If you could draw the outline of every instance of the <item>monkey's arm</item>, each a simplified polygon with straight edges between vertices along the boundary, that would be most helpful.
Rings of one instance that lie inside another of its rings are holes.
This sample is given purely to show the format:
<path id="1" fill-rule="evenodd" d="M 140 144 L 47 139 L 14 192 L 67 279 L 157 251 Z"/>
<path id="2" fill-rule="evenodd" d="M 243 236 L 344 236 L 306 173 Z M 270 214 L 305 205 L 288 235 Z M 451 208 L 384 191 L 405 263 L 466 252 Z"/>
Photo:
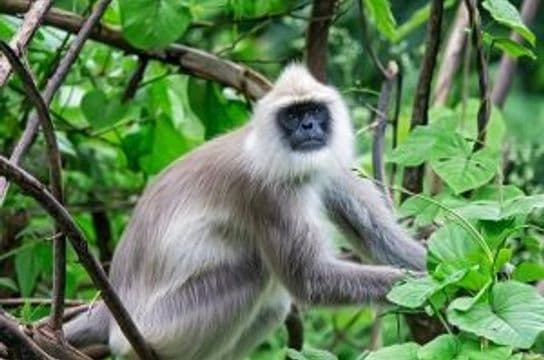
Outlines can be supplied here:
<path id="1" fill-rule="evenodd" d="M 332 218 L 346 234 L 357 250 L 366 254 L 370 253 L 371 257 L 378 262 L 407 268 L 415 270 L 425 270 L 425 248 L 411 238 L 397 222 L 392 212 L 387 206 L 382 194 L 371 181 L 357 177 L 346 170 L 342 175 L 332 180 L 326 188 L 324 197 L 326 206 Z"/>
<path id="2" fill-rule="evenodd" d="M 406 276 L 402 270 L 387 266 L 380 266 L 360 265 L 336 259 L 324 249 L 322 238 L 322 233 L 318 227 L 294 215 L 285 214 L 281 223 L 269 226 L 268 234 L 261 241 L 262 256 L 269 267 L 298 302 L 316 305 L 333 305 L 358 304 L 374 300 L 385 300 L 385 296 L 395 283 Z"/>

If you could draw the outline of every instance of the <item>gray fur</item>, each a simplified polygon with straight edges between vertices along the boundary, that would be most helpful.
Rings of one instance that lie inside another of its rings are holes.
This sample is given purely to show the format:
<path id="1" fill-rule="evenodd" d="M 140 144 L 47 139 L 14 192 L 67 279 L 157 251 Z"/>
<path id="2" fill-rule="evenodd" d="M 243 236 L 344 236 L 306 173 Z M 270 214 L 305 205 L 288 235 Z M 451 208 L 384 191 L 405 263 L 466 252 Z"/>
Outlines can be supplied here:
<path id="1" fill-rule="evenodd" d="M 110 279 L 146 339 L 162 359 L 209 360 L 242 359 L 284 320 L 292 301 L 312 305 L 332 305 L 355 304 L 384 299 L 392 285 L 403 277 L 404 271 L 390 266 L 360 265 L 335 259 L 328 234 L 326 217 L 330 217 L 353 240 L 359 251 L 370 251 L 378 262 L 423 270 L 424 250 L 407 236 L 398 225 L 373 186 L 354 177 L 347 169 L 351 159 L 351 131 L 347 111 L 337 92 L 316 82 L 303 68 L 291 67 L 285 71 L 273 90 L 257 106 L 251 124 L 208 143 L 171 165 L 144 192 L 112 260 Z M 334 125 L 329 148 L 302 155 L 286 152 L 269 122 L 278 101 L 283 104 L 317 96 L 330 107 Z M 109 344 L 115 353 L 131 358 L 136 357 L 115 322 L 93 322 L 88 325 L 99 329 L 89 329 L 79 318 L 66 326 L 68 340 L 76 344 L 87 342 L 82 336 L 102 340 L 103 336 L 90 336 L 109 332 Z"/>

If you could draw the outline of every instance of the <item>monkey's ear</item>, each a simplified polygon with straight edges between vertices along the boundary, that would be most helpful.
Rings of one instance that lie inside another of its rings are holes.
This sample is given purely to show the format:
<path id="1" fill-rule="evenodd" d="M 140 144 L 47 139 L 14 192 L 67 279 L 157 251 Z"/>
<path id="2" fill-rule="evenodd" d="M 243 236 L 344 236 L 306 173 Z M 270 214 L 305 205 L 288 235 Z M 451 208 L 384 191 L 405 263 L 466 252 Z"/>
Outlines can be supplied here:
<path id="1" fill-rule="evenodd" d="M 306 87 L 310 88 L 318 82 L 311 74 L 309 70 L 302 63 L 298 62 L 293 62 L 286 66 L 278 78 L 274 86 L 275 88 L 280 89 L 294 89 L 302 87 Z"/>

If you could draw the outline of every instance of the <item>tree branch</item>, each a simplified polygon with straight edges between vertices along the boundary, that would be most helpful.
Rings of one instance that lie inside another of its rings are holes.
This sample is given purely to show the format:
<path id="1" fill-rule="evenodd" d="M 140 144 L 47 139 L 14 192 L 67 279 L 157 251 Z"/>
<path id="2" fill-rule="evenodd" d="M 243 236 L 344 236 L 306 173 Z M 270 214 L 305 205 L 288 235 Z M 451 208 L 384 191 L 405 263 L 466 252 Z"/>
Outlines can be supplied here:
<path id="1" fill-rule="evenodd" d="M 11 354 L 15 359 L 36 360 L 55 360 L 48 355 L 35 344 L 33 340 L 20 329 L 17 324 L 14 323 L 6 317 L 0 311 L 0 342 L 6 345 L 9 351 L 13 351 L 16 353 Z"/>
<path id="2" fill-rule="evenodd" d="M 451 28 L 449 38 L 443 54 L 441 63 L 438 71 L 434 94 L 434 105 L 444 105 L 446 102 L 452 86 L 453 79 L 459 68 L 462 60 L 462 55 L 466 42 L 466 34 L 465 29 L 469 23 L 468 14 L 464 2 L 461 2 L 458 7 L 454 22 Z"/>
<path id="3" fill-rule="evenodd" d="M 474 151 L 481 149 L 485 143 L 487 125 L 491 114 L 491 105 L 489 91 L 488 66 L 484 52 L 480 17 L 476 2 L 473 0 L 464 0 L 468 11 L 471 27 L 471 32 L 472 44 L 476 51 L 476 61 L 478 77 L 480 104 L 477 116 L 477 128 L 478 130 L 476 142 L 474 145 Z"/>
<path id="4" fill-rule="evenodd" d="M 327 61 L 328 39 L 329 29 L 336 5 L 337 0 L 314 0 L 312 9 L 311 20 L 308 27 L 306 37 L 306 62 L 309 70 L 319 81 L 326 82 L 327 78 L 326 73 Z"/>
<path id="5" fill-rule="evenodd" d="M 443 10 L 443 0 L 432 0 L 429 21 L 427 28 L 427 36 L 425 53 L 422 63 L 422 69 L 420 73 L 414 99 L 411 122 L 411 129 L 419 125 L 424 125 L 428 124 L 428 113 L 430 89 L 434 71 L 436 64 L 440 41 Z M 421 193 L 423 186 L 424 165 L 416 167 L 407 167 L 404 174 L 403 187 L 413 193 Z M 406 198 L 406 192 L 401 195 L 402 200 Z"/>
<path id="6" fill-rule="evenodd" d="M 45 14 L 52 5 L 52 0 L 36 0 L 30 6 L 24 17 L 23 22 L 10 42 L 10 46 L 14 49 L 16 56 L 21 56 L 39 26 L 40 25 Z M 9 62 L 1 58 L 0 59 L 0 87 L 2 87 L 10 76 L 11 69 Z"/>
<path id="7" fill-rule="evenodd" d="M 145 57 L 139 57 L 138 60 L 137 66 L 135 70 L 131 76 L 122 96 L 122 102 L 125 103 L 134 98 L 139 85 L 144 76 L 144 74 L 148 64 L 148 59 Z"/>
<path id="8" fill-rule="evenodd" d="M 49 163 L 50 182 L 53 196 L 62 204 L 64 200 L 62 180 L 62 169 L 60 152 L 57 144 L 57 140 L 52 122 L 50 118 L 48 108 L 37 87 L 31 73 L 19 59 L 14 51 L 5 43 L 0 40 L 0 50 L 8 60 L 11 66 L 22 80 L 23 86 L 27 96 L 35 106 L 38 118 L 43 131 L 46 144 Z M 62 318 L 64 310 L 65 283 L 66 261 L 66 240 L 64 236 L 59 236 L 54 238 L 54 258 L 53 291 L 52 315 L 50 325 L 55 332 L 62 332 Z"/>
<path id="9" fill-rule="evenodd" d="M 68 237 L 81 263 L 85 268 L 93 282 L 100 291 L 103 299 L 113 317 L 137 354 L 143 359 L 155 359 L 155 355 L 147 345 L 108 279 L 100 264 L 89 250 L 84 236 L 69 213 L 47 190 L 43 184 L 4 157 L 0 156 L 0 174 L 4 175 L 7 179 L 14 182 L 21 188 L 22 192 L 32 197 L 54 218 L 57 224 Z"/>
<path id="10" fill-rule="evenodd" d="M 376 119 L 374 120 L 377 124 L 373 132 L 372 155 L 373 176 L 379 184 L 390 206 L 393 206 L 393 201 L 387 187 L 386 181 L 384 157 L 385 145 L 385 134 L 388 121 L 389 105 L 392 91 L 398 79 L 398 65 L 392 60 L 388 65 L 384 72 L 385 79 L 382 84 L 378 101 L 378 108 L 376 114 Z"/>
<path id="11" fill-rule="evenodd" d="M 204 51 L 186 46 L 174 44 L 158 51 L 148 51 L 135 48 L 123 38 L 121 31 L 106 25 L 98 25 L 90 34 L 91 39 L 116 48 L 126 53 L 140 56 L 177 66 L 186 74 L 214 81 L 233 88 L 241 92 L 251 99 L 257 99 L 263 96 L 271 87 L 271 83 L 261 74 L 247 67 L 216 56 Z M 52 8 L 45 16 L 44 23 L 71 33 L 76 33 L 82 28 L 83 18 L 78 15 L 58 9 Z M 16 14 L 25 10 L 29 6 L 30 0 L 1 0 L 0 5 L 0 11 L 9 14 Z"/>

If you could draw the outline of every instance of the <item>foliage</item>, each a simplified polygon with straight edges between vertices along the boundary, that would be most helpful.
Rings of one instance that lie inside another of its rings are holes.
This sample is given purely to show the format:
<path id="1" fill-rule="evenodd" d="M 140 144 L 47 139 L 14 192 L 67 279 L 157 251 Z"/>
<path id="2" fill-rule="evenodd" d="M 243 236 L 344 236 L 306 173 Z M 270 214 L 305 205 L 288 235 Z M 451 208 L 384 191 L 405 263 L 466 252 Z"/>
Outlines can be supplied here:
<path id="1" fill-rule="evenodd" d="M 540 40 L 544 37 L 544 11 L 538 11 L 533 27 L 524 24 L 518 12 L 520 1 L 485 0 L 480 7 L 484 28 L 483 36 L 492 81 L 503 53 L 516 58 L 520 68 L 504 108 L 492 107 L 485 144 L 476 144 L 478 107 L 476 70 L 468 60 L 466 69 L 456 74 L 447 103 L 431 108 L 429 124 L 410 130 L 410 117 L 430 10 L 429 1 L 361 0 L 368 19 L 369 45 L 381 60 L 395 59 L 402 69 L 403 83 L 398 124 L 388 127 L 385 156 L 388 179 L 399 190 L 403 167 L 427 165 L 423 194 L 411 194 L 399 207 L 400 216 L 413 231 L 430 228 L 427 265 L 428 276 L 399 283 L 387 296 L 393 307 L 382 308 L 382 315 L 372 306 L 332 309 L 304 309 L 305 347 L 303 351 L 286 350 L 286 334 L 281 328 L 251 355 L 252 360 L 282 359 L 287 352 L 293 360 L 369 359 L 429 360 L 468 359 L 514 360 L 535 358 L 544 351 L 544 301 L 532 285 L 544 278 L 544 142 L 541 135 L 544 130 L 544 49 Z M 252 102 L 229 87 L 180 72 L 177 66 L 150 60 L 132 98 L 124 98 L 129 81 L 141 60 L 111 46 L 89 41 L 50 106 L 62 154 L 67 206 L 89 239 L 92 250 L 103 259 L 115 245 L 143 188 L 156 174 L 195 147 L 245 123 L 250 115 Z M 311 2 L 284 0 L 115 0 L 102 21 L 121 30 L 123 37 L 134 47 L 159 53 L 174 43 L 189 45 L 251 67 L 273 79 L 288 61 L 303 58 L 304 35 L 309 22 Z M 0 214 L 0 298 L 51 298 L 52 239 L 54 224 L 37 205 L 12 186 Z M 355 0 L 339 0 L 328 43 L 330 81 L 344 93 L 357 129 L 358 168 L 371 173 L 370 152 L 371 136 L 367 124 L 372 122 L 382 79 L 361 43 L 361 25 Z M 19 79 L 14 76 L 0 91 L 0 150 L 5 156 L 12 151 L 31 112 Z M 64 52 L 67 34 L 52 27 L 40 27 L 28 50 L 27 59 L 43 88 L 56 61 Z M 406 312 L 424 312 L 443 322 L 451 330 L 422 345 L 413 342 L 400 314 Z M 91 301 L 99 296 L 71 249 L 68 253 L 66 297 Z M 44 141 L 40 134 L 22 166 L 45 183 L 48 178 Z M 48 315 L 49 305 L 25 303 L 8 310 L 26 323 Z M 53 6 L 85 16 L 94 0 L 57 0 Z M 0 14 L 0 39 L 9 40 L 21 24 L 21 19 Z M 373 341 L 372 328 L 378 316 L 382 321 L 383 347 L 373 352 L 362 352 Z M 452 24 L 458 1 L 446 0 L 443 31 Z M 110 231 L 108 250 L 97 239 Z M 510 30 L 522 36 L 521 44 L 510 39 Z"/>

